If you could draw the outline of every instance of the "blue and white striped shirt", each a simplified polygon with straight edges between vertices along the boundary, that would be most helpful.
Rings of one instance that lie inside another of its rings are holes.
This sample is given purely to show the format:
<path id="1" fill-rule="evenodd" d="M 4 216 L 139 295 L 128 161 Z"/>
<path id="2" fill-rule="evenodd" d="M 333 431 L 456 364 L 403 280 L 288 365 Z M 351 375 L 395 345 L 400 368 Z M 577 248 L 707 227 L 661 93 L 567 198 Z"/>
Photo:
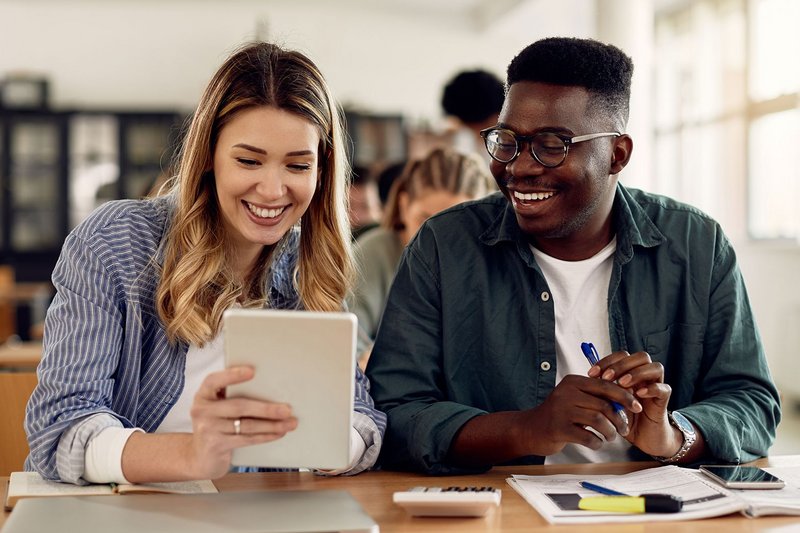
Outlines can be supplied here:
<path id="1" fill-rule="evenodd" d="M 24 469 L 37 471 L 46 478 L 82 484 L 86 443 L 111 424 L 154 432 L 179 397 L 184 385 L 185 358 L 189 346 L 185 343 L 170 344 L 155 308 L 155 296 L 163 254 L 162 242 L 174 208 L 170 196 L 147 200 L 124 200 L 105 203 L 67 237 L 51 279 L 57 291 L 46 317 L 43 356 L 37 371 L 39 382 L 28 403 L 25 424 L 31 451 Z M 376 409 L 370 396 L 368 380 L 357 367 L 355 377 L 354 426 L 365 441 L 367 450 L 361 460 L 349 473 L 356 473 L 372 466 L 377 458 L 386 424 L 386 415 Z M 288 309 L 303 307 L 292 281 L 292 273 L 297 260 L 298 230 L 293 230 L 283 240 L 275 254 L 268 283 L 270 307 Z M 95 417 L 88 423 L 81 423 L 102 412 L 112 416 Z"/>

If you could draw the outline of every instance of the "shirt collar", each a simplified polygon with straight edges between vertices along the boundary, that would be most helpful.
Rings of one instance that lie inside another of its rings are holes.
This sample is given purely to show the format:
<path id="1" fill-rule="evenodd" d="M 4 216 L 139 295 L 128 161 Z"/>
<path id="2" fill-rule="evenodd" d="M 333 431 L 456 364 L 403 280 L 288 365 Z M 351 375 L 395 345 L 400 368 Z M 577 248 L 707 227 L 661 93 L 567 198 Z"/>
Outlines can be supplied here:
<path id="1" fill-rule="evenodd" d="M 614 204 L 614 212 L 617 240 L 617 253 L 620 263 L 625 264 L 633 258 L 634 246 L 640 246 L 646 248 L 655 247 L 667 240 L 638 202 L 633 198 L 628 190 L 618 183 Z"/>
<path id="2" fill-rule="evenodd" d="M 159 237 L 159 243 L 153 259 L 159 268 L 163 267 L 166 245 L 166 236 L 172 223 L 177 203 L 177 199 L 176 192 L 172 192 L 162 197 L 159 197 L 154 200 L 157 204 L 157 208 L 160 216 L 163 216 L 165 221 L 162 225 L 162 233 Z"/>
<path id="3" fill-rule="evenodd" d="M 618 183 L 616 191 L 613 210 L 615 221 L 617 244 L 617 255 L 623 264 L 633 259 L 633 246 L 654 247 L 664 242 L 665 238 L 644 210 L 632 197 L 626 188 Z M 489 246 L 493 246 L 503 242 L 516 242 L 519 246 L 527 242 L 518 225 L 515 213 L 510 203 L 501 193 L 495 193 L 495 197 L 500 198 L 505 202 L 505 206 L 483 234 L 479 238 L 481 242 Z"/>
<path id="4" fill-rule="evenodd" d="M 523 236 L 516 219 L 516 215 L 510 202 L 505 197 L 502 192 L 492 194 L 491 199 L 504 206 L 501 210 L 499 214 L 489 226 L 487 230 L 478 239 L 486 245 L 493 246 L 502 242 L 512 241 L 513 242 L 524 240 Z"/>

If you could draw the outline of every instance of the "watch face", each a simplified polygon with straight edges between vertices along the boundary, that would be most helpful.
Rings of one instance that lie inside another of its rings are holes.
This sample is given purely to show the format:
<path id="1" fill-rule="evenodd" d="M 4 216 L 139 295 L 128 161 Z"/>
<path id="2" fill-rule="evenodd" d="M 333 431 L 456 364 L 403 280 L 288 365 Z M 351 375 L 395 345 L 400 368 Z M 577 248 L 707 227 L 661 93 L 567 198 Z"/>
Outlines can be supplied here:
<path id="1" fill-rule="evenodd" d="M 683 431 L 690 434 L 694 434 L 695 432 L 694 428 L 689 420 L 685 417 L 678 411 L 672 411 L 670 414 L 673 422 Z"/>

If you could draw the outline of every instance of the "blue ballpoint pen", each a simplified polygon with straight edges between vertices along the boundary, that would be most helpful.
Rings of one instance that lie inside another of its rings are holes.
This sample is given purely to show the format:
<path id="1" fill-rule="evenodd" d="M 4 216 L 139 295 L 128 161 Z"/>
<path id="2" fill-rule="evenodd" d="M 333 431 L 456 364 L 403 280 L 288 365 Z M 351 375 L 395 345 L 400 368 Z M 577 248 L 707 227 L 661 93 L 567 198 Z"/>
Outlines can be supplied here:
<path id="1" fill-rule="evenodd" d="M 592 366 L 596 365 L 599 361 L 599 355 L 594 345 L 590 342 L 583 342 L 581 345 L 581 350 L 586 358 Z M 623 406 L 616 402 L 612 401 L 611 403 L 615 411 L 620 414 L 627 424 L 628 420 L 624 410 Z"/>
<path id="2" fill-rule="evenodd" d="M 579 484 L 584 488 L 588 489 L 601 494 L 612 496 L 628 496 L 627 494 L 620 492 L 586 481 L 581 481 Z"/>

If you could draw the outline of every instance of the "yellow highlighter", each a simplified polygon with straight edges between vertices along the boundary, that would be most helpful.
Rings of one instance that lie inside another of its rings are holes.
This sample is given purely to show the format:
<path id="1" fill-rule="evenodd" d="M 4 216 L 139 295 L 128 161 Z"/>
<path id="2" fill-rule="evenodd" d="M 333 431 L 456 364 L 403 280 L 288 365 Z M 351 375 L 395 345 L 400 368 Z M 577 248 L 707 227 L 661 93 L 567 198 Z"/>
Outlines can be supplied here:
<path id="1" fill-rule="evenodd" d="M 674 513 L 682 510 L 683 500 L 667 494 L 643 494 L 639 496 L 603 496 L 580 498 L 578 507 L 583 510 L 629 513 Z"/>

